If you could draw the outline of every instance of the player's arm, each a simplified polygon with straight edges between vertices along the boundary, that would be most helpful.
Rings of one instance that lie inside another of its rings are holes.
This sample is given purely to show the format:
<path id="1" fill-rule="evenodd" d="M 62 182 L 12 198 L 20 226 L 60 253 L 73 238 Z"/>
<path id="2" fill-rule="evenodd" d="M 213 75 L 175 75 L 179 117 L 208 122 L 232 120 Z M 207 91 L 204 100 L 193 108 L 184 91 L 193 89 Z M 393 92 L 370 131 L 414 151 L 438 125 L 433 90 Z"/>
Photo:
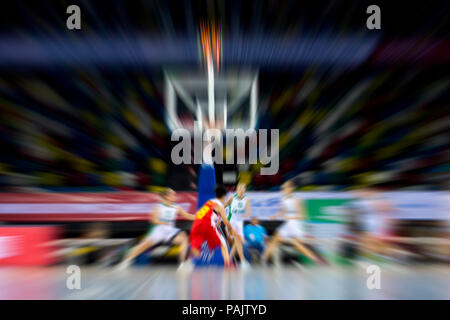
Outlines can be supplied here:
<path id="1" fill-rule="evenodd" d="M 217 219 L 216 226 L 218 228 L 219 228 L 222 221 L 222 218 L 219 214 Z M 228 220 L 227 217 L 226 220 Z M 226 214 L 225 215 L 226 217 Z"/>
<path id="2" fill-rule="evenodd" d="M 165 225 L 169 225 L 169 223 L 165 222 L 164 222 L 160 220 L 159 219 L 160 212 L 159 207 L 157 208 L 155 208 L 151 215 L 151 219 L 150 219 L 152 223 L 157 224 Z"/>
<path id="3" fill-rule="evenodd" d="M 246 212 L 243 217 L 245 219 L 246 219 L 250 216 L 251 212 L 250 200 L 248 199 L 246 203 Z"/>
<path id="4" fill-rule="evenodd" d="M 183 208 L 179 207 L 178 206 L 178 210 L 177 213 L 181 215 L 184 218 L 188 220 L 195 220 L 195 215 L 189 213 L 184 210 Z"/>
<path id="5" fill-rule="evenodd" d="M 287 211 L 283 208 L 281 209 L 274 215 L 270 217 L 270 220 L 275 220 L 279 218 L 281 218 L 285 215 L 283 214 Z"/>
<path id="6" fill-rule="evenodd" d="M 231 205 L 233 198 L 233 196 L 230 196 L 224 203 L 224 208 L 225 208 L 230 205 Z M 219 217 L 217 221 L 216 226 L 217 227 L 219 227 L 221 223 L 222 220 L 220 216 Z M 228 220 L 228 219 L 229 218 L 225 219 Z"/>
<path id="7" fill-rule="evenodd" d="M 231 225 L 228 220 L 226 216 L 226 214 L 224 209 L 222 206 L 216 205 L 213 209 L 219 216 L 222 220 L 230 233 L 233 234 L 233 233 Z"/>
<path id="8" fill-rule="evenodd" d="M 225 200 L 223 207 L 224 205 L 224 209 L 225 208 L 231 204 L 233 199 L 233 196 L 230 196 L 229 198 Z"/>

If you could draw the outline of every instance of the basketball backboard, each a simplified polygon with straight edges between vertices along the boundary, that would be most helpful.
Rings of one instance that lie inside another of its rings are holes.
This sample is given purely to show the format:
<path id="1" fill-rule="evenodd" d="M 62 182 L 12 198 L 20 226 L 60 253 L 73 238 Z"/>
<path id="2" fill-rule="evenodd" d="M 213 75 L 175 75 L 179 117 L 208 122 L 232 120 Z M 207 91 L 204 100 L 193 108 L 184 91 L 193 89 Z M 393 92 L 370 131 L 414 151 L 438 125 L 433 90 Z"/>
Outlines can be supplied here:
<path id="1" fill-rule="evenodd" d="M 166 120 L 170 129 L 184 128 L 193 131 L 195 121 L 200 129 L 212 128 L 223 129 L 231 128 L 254 129 L 256 125 L 256 116 L 258 101 L 258 73 L 254 71 L 234 71 L 223 72 L 218 75 L 190 70 L 165 70 L 165 92 Z"/>

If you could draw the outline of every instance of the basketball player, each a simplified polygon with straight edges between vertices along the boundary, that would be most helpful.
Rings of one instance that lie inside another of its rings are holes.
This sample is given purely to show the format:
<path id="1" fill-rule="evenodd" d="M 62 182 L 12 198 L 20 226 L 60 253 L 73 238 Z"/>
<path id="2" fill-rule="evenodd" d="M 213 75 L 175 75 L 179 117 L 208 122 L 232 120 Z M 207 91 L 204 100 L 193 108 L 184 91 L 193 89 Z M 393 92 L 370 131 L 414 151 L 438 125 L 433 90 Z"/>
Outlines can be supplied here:
<path id="1" fill-rule="evenodd" d="M 206 241 L 210 250 L 214 250 L 220 246 L 226 268 L 230 265 L 230 259 L 229 257 L 228 248 L 224 239 L 220 234 L 216 227 L 216 215 L 218 215 L 224 222 L 232 236 L 233 234 L 232 228 L 226 217 L 223 205 L 227 191 L 223 186 L 217 186 L 215 189 L 216 198 L 209 200 L 198 210 L 190 233 L 191 247 L 191 251 L 194 257 L 199 257 L 201 253 L 201 247 L 204 241 Z"/>
<path id="2" fill-rule="evenodd" d="M 384 198 L 382 194 L 375 187 L 359 189 L 355 192 L 356 200 L 353 204 L 363 216 L 363 227 L 364 231 L 362 234 L 361 241 L 362 247 L 366 254 L 378 255 L 387 257 L 389 254 L 403 251 L 393 243 L 389 242 L 387 239 L 392 236 L 393 227 L 392 222 L 392 215 L 395 209 L 388 200 Z"/>
<path id="3" fill-rule="evenodd" d="M 279 245 L 282 242 L 290 243 L 301 253 L 317 263 L 321 261 L 306 247 L 302 244 L 300 239 L 304 236 L 304 228 L 302 220 L 304 219 L 301 203 L 293 197 L 294 185 L 291 181 L 287 181 L 282 186 L 282 191 L 283 195 L 282 202 L 282 208 L 278 213 L 271 217 L 271 219 L 282 218 L 285 220 L 277 230 L 268 244 L 266 250 L 263 255 L 263 262 L 266 263 L 268 259 L 272 256 L 275 250 Z"/>
<path id="4" fill-rule="evenodd" d="M 245 194 L 246 190 L 246 185 L 242 183 L 239 183 L 236 188 L 236 194 L 229 198 L 225 201 L 224 206 L 229 208 L 228 219 L 235 235 L 232 246 L 230 254 L 230 258 L 233 258 L 236 252 L 236 250 L 238 254 L 241 262 L 242 269 L 248 269 L 249 265 L 245 258 L 243 250 L 243 225 L 244 220 L 248 218 L 250 214 L 250 201 Z"/>
<path id="5" fill-rule="evenodd" d="M 148 233 L 142 241 L 132 249 L 119 266 L 119 269 L 123 269 L 130 265 L 133 259 L 153 245 L 163 242 L 170 242 L 180 246 L 179 261 L 181 263 L 185 260 L 188 247 L 188 237 L 186 233 L 180 229 L 175 227 L 175 221 L 178 214 L 189 220 L 194 220 L 195 216 L 186 212 L 180 207 L 175 205 L 176 194 L 174 190 L 168 188 L 162 192 L 162 202 L 156 207 L 151 216 L 151 223 L 154 223 L 150 228 Z"/>

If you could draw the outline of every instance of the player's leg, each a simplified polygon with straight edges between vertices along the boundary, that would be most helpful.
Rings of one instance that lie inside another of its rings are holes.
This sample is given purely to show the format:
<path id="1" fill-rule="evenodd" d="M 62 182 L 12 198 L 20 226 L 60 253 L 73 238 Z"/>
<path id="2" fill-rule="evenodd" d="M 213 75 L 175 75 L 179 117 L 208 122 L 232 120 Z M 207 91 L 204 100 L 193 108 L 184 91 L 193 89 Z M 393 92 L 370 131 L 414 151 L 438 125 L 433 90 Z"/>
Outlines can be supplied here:
<path id="1" fill-rule="evenodd" d="M 233 259 L 237 251 L 236 240 L 236 236 L 231 237 L 230 234 L 230 232 L 225 233 L 227 240 L 231 247 L 230 254 L 230 259 Z M 230 225 L 236 235 L 237 232 L 235 222 L 234 220 L 230 220 Z"/>
<path id="2" fill-rule="evenodd" d="M 203 243 L 206 239 L 205 235 L 201 227 L 197 226 L 194 226 L 191 230 L 190 234 L 190 238 L 191 250 L 190 249 L 191 255 L 195 258 L 196 258 L 200 257 L 201 253 L 201 247 Z"/>
<path id="3" fill-rule="evenodd" d="M 174 232 L 173 228 L 163 225 L 155 225 L 151 230 L 143 241 L 133 248 L 131 250 L 124 260 L 123 263 L 123 267 L 130 263 L 135 258 L 153 245 L 167 240 L 168 238 L 173 236 Z"/>
<path id="4" fill-rule="evenodd" d="M 240 265 L 243 270 L 246 271 L 250 269 L 250 265 L 245 258 L 243 247 L 243 245 L 242 236 L 238 235 L 236 235 L 234 245 L 235 248 L 238 253 L 240 260 Z"/>
<path id="5" fill-rule="evenodd" d="M 191 249 L 192 255 L 196 258 L 198 258 L 200 256 L 201 252 L 201 250 L 197 248 L 192 247 Z"/>
<path id="6" fill-rule="evenodd" d="M 148 237 L 147 236 L 146 238 L 132 248 L 122 261 L 119 266 L 120 268 L 124 268 L 128 266 L 132 261 L 134 259 L 142 253 L 153 245 L 153 244 L 152 240 Z"/>
<path id="7" fill-rule="evenodd" d="M 263 263 L 267 262 L 268 259 L 272 257 L 273 254 L 283 240 L 291 237 L 293 231 L 298 231 L 293 228 L 292 223 L 293 222 L 287 221 L 281 224 L 275 232 L 270 241 L 268 242 L 266 250 L 263 255 Z"/>
<path id="8" fill-rule="evenodd" d="M 267 244 L 266 249 L 263 254 L 263 262 L 267 262 L 272 256 L 275 251 L 278 247 L 282 239 L 281 239 L 280 235 L 276 232 L 272 237 Z"/>
<path id="9" fill-rule="evenodd" d="M 230 255 L 230 259 L 233 259 L 236 253 L 236 246 L 234 242 L 232 246 L 231 245 Z"/>
<path id="10" fill-rule="evenodd" d="M 226 244 L 221 242 L 220 247 L 221 245 L 221 251 L 224 261 L 224 263 L 226 267 L 230 266 L 230 257 L 228 252 L 228 248 Z"/>
<path id="11" fill-rule="evenodd" d="M 242 221 L 238 221 L 233 224 L 233 228 L 235 232 L 236 236 L 233 244 L 239 256 L 241 263 L 245 263 L 245 258 L 243 248 L 243 223 Z"/>
<path id="12" fill-rule="evenodd" d="M 186 273 L 190 273 L 194 267 L 193 263 L 193 259 L 198 259 L 201 254 L 201 247 L 205 239 L 203 228 L 198 226 L 194 226 L 188 236 L 183 232 L 179 233 L 172 241 L 181 245 L 179 259 L 180 264 L 176 272 L 182 274 Z M 187 257 L 187 249 L 190 241 L 191 247 L 189 257 Z"/>
<path id="13" fill-rule="evenodd" d="M 316 262 L 319 262 L 319 260 L 314 253 L 301 243 L 301 241 L 297 238 L 291 238 L 287 240 L 293 245 L 295 249 L 310 259 Z"/>
<path id="14" fill-rule="evenodd" d="M 124 260 L 124 264 L 130 263 L 131 261 L 142 253 L 153 245 L 161 241 L 164 233 L 164 226 L 160 225 L 154 225 L 147 234 L 145 238 L 138 244 L 130 250 L 130 251 L 126 256 Z"/>
<path id="15" fill-rule="evenodd" d="M 228 251 L 228 247 L 224 237 L 223 237 L 215 227 L 209 226 L 205 231 L 206 240 L 209 248 L 209 250 L 215 250 L 220 246 L 221 251 L 225 266 L 228 267 L 230 264 L 230 256 Z"/>
<path id="16" fill-rule="evenodd" d="M 187 251 L 189 242 L 188 238 L 185 232 L 181 231 L 183 232 L 178 233 L 172 241 L 175 244 L 180 246 L 180 250 L 178 258 L 179 258 L 179 262 L 181 263 L 186 260 Z"/>
<path id="17" fill-rule="evenodd" d="M 177 273 L 190 273 L 193 269 L 193 264 L 191 259 L 188 259 L 187 254 L 189 242 L 189 238 L 186 233 L 183 231 L 179 233 L 178 233 L 174 239 L 173 240 L 174 243 L 179 245 L 180 247 L 180 252 L 178 257 L 179 261 L 179 266 L 177 270 Z M 197 249 L 191 249 L 191 253 L 194 255 L 192 252 L 195 251 L 195 257 L 199 257 L 199 250 Z"/>
<path id="18" fill-rule="evenodd" d="M 242 238 L 239 236 L 237 236 L 235 243 L 236 248 L 241 262 L 245 261 L 245 258 L 243 250 Z"/>
<path id="19" fill-rule="evenodd" d="M 210 231 L 216 235 L 216 236 L 214 241 L 211 241 L 211 245 L 210 248 L 217 247 L 216 242 L 220 244 L 221 251 L 224 262 L 225 267 L 229 267 L 231 263 L 231 259 L 229 253 L 229 248 L 225 239 L 219 232 L 217 229 L 213 228 L 211 230 L 213 231 Z M 214 239 L 214 235 L 212 235 L 213 240 Z"/>

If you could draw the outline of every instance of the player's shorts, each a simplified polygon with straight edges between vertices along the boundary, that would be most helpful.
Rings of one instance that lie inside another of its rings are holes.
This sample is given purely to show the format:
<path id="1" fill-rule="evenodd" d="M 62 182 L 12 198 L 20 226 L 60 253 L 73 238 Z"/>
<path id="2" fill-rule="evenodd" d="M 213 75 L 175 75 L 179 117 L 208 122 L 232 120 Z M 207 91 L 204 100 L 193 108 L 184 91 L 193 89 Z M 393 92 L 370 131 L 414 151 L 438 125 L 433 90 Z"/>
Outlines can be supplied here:
<path id="1" fill-rule="evenodd" d="M 284 238 L 301 238 L 305 235 L 304 226 L 302 222 L 297 220 L 286 220 L 278 229 L 277 231 L 278 235 Z"/>
<path id="2" fill-rule="evenodd" d="M 202 224 L 194 225 L 191 230 L 190 236 L 191 246 L 192 248 L 200 250 L 203 243 L 206 241 L 208 246 L 210 250 L 213 250 L 220 246 L 222 243 L 225 244 L 225 241 L 216 228 L 211 225 L 206 223 Z"/>
<path id="3" fill-rule="evenodd" d="M 165 242 L 171 241 L 180 231 L 181 233 L 181 229 L 168 225 L 156 225 L 151 228 L 147 235 L 147 239 L 154 243 Z"/>
<path id="4" fill-rule="evenodd" d="M 229 222 L 233 229 L 236 234 L 243 238 L 243 224 L 244 224 L 242 220 L 235 219 L 231 219 Z"/>

